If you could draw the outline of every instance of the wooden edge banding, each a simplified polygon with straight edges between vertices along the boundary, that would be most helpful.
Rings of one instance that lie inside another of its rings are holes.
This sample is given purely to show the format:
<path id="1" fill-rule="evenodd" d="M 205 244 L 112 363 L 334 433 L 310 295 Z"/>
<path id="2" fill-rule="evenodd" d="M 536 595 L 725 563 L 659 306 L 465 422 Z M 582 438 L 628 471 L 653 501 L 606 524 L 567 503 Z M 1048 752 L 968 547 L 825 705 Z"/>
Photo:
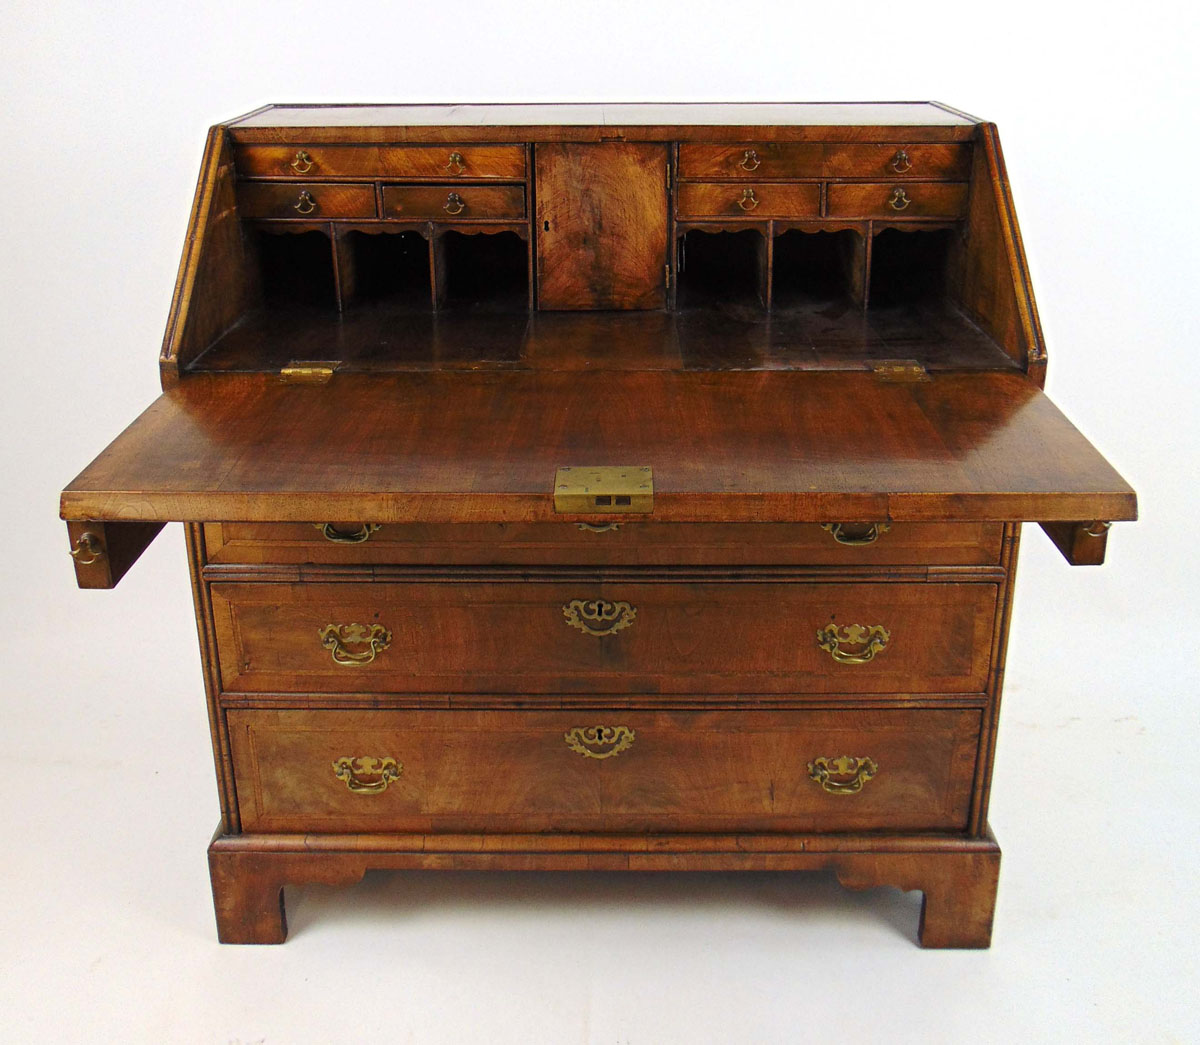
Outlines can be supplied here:
<path id="1" fill-rule="evenodd" d="M 284 886 L 312 882 L 335 885 L 357 882 L 369 870 L 425 869 L 430 870 L 805 871 L 833 870 L 843 885 L 852 889 L 892 886 L 925 893 L 918 936 L 923 947 L 985 947 L 989 945 L 1001 852 L 990 832 L 978 839 L 939 835 L 883 838 L 873 836 L 707 835 L 243 835 L 214 837 L 208 851 L 219 936 L 226 943 L 281 943 L 288 932 L 282 894 Z"/>
<path id="2" fill-rule="evenodd" d="M 1086 522 L 1044 522 L 1039 525 L 1070 565 L 1099 565 L 1104 564 L 1110 523 L 1102 521 Z"/>
<path id="3" fill-rule="evenodd" d="M 220 682 L 210 594 L 202 575 L 205 559 L 203 528 L 200 524 L 186 524 L 185 529 L 189 568 L 203 669 L 206 700 L 214 758 L 221 817 L 219 833 L 231 834 L 240 830 L 240 816 L 238 808 L 225 712 L 220 703 Z"/>
<path id="4" fill-rule="evenodd" d="M 77 584 L 80 589 L 111 589 L 119 582 L 163 528 L 164 522 L 121 522 L 69 521 L 67 525 Z"/>

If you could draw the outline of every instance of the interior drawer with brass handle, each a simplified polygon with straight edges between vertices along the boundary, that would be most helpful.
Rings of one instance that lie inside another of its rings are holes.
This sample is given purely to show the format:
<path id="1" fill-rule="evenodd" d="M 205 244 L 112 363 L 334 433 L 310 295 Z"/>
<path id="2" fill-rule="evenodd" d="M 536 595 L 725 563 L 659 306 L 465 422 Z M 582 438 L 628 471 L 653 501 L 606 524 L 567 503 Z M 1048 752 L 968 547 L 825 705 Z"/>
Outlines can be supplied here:
<path id="1" fill-rule="evenodd" d="M 838 178 L 931 179 L 966 180 L 970 177 L 971 146 L 967 144 L 920 143 L 911 145 L 879 144 L 839 144 L 829 143 L 824 146 L 823 174 L 827 177 Z"/>
<path id="2" fill-rule="evenodd" d="M 602 831 L 765 831 L 962 830 L 966 824 L 980 729 L 981 712 L 956 708 L 831 711 L 473 711 L 231 710 L 228 720 L 242 830 L 259 832 Z"/>
<path id="3" fill-rule="evenodd" d="M 822 178 L 825 146 L 819 143 L 766 143 L 718 144 L 684 143 L 679 146 L 679 174 L 682 179 L 701 179 L 730 178 L 763 180 L 806 178 Z"/>
<path id="4" fill-rule="evenodd" d="M 219 564 L 298 563 L 452 565 L 517 565 L 535 562 L 547 565 L 735 565 L 767 562 L 782 565 L 993 565 L 999 562 L 1002 534 L 1000 523 L 658 523 L 607 518 L 588 523 L 378 524 L 360 521 L 328 523 L 210 523 L 203 526 L 207 561 Z"/>
<path id="5" fill-rule="evenodd" d="M 290 218 L 294 219 L 355 218 L 375 218 L 377 213 L 374 186 L 339 183 L 289 183 L 241 182 L 237 189 L 237 202 L 239 213 L 244 218 Z"/>
<path id="6" fill-rule="evenodd" d="M 388 185 L 383 188 L 383 216 L 389 218 L 433 220 L 518 219 L 525 217 L 524 187 L 520 186 L 438 185 L 403 186 Z"/>
<path id="7" fill-rule="evenodd" d="M 678 214 L 681 218 L 731 217 L 777 218 L 801 218 L 818 216 L 820 211 L 820 185 L 813 183 L 778 184 L 756 183 L 752 186 L 724 183 L 682 183 L 678 191 Z"/>
<path id="8" fill-rule="evenodd" d="M 702 692 L 730 694 L 979 694 L 986 686 L 996 605 L 995 583 L 839 582 L 751 580 L 545 578 L 531 584 L 519 568 L 485 581 L 439 580 L 311 581 L 301 585 L 258 581 L 213 583 L 211 589 L 222 687 L 228 693 L 321 693 L 330 697 L 367 693 L 652 693 L 664 697 Z"/>
<path id="9" fill-rule="evenodd" d="M 525 149 L 523 145 L 352 145 L 295 144 L 291 145 L 265 145 L 252 144 L 235 147 L 235 164 L 242 177 L 364 177 L 374 179 L 494 179 L 521 180 L 526 174 Z"/>
<path id="10" fill-rule="evenodd" d="M 899 185 L 890 183 L 846 183 L 829 185 L 827 196 L 828 215 L 832 217 L 861 218 L 960 218 L 966 213 L 968 186 L 964 183 L 908 183 Z"/>

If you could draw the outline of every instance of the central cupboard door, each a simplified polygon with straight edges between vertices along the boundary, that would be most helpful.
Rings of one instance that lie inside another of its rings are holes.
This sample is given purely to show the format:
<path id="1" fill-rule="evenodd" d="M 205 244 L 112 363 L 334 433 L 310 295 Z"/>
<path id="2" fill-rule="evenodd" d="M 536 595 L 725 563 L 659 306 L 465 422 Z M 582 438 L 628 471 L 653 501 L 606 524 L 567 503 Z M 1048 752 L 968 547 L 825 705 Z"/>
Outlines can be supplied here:
<path id="1" fill-rule="evenodd" d="M 601 143 L 597 144 L 539 144 L 535 146 L 538 286 L 538 302 L 540 309 L 660 309 L 666 306 L 666 271 L 668 240 L 667 146 L 660 144 Z"/>

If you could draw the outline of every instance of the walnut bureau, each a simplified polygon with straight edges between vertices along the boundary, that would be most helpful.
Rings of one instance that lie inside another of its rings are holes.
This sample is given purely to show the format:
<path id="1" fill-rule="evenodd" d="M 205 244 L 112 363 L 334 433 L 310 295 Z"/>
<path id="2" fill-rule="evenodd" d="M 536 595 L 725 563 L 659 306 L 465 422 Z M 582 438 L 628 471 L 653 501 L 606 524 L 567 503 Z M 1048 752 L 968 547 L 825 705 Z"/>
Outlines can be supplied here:
<path id="1" fill-rule="evenodd" d="M 987 813 L 1020 524 L 1036 521 L 1073 565 L 1102 563 L 1110 522 L 1136 518 L 1135 494 L 1042 393 L 1047 357 L 995 126 L 936 103 L 877 104 L 268 106 L 210 131 L 160 361 L 164 392 L 61 495 L 78 584 L 112 587 L 167 521 L 185 523 L 222 816 L 208 853 L 220 940 L 282 942 L 286 884 L 354 882 L 368 869 L 833 870 L 844 884 L 923 890 L 920 943 L 941 948 L 989 945 L 1000 858 Z"/>

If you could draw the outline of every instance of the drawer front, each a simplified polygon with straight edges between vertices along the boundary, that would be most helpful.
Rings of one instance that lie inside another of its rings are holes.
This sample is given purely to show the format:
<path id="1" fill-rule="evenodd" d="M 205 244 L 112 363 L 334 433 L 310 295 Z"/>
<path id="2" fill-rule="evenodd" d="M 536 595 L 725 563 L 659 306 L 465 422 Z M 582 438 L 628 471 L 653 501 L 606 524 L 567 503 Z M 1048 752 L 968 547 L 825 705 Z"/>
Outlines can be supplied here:
<path id="1" fill-rule="evenodd" d="M 734 178 L 759 181 L 794 178 L 821 178 L 823 171 L 824 146 L 820 144 L 743 143 L 730 145 L 681 144 L 679 150 L 679 175 L 685 179 Z"/>
<path id="2" fill-rule="evenodd" d="M 214 523 L 205 525 L 206 554 L 210 563 L 261 563 L 551 565 L 891 565 L 983 565 L 999 563 L 1002 527 L 1001 523 L 905 524 L 877 527 L 846 524 L 829 530 L 817 524 L 709 524 L 620 522 L 582 529 L 576 523 L 401 525 L 330 524 L 276 523 Z"/>
<path id="3" fill-rule="evenodd" d="M 828 187 L 828 213 L 830 217 L 887 218 L 958 218 L 965 215 L 968 185 L 956 183 L 907 183 L 903 185 L 889 183 L 833 184 Z"/>
<path id="4" fill-rule="evenodd" d="M 234 160 L 242 177 L 293 177 L 299 179 L 338 177 L 449 179 L 523 179 L 526 173 L 525 148 L 519 145 L 443 145 L 423 146 L 317 145 L 245 145 L 236 147 Z"/>
<path id="5" fill-rule="evenodd" d="M 753 218 L 797 218 L 818 216 L 820 208 L 820 186 L 816 184 L 757 184 L 751 185 L 708 183 L 689 183 L 680 185 L 678 193 L 678 213 L 681 218 L 726 217 Z"/>
<path id="6" fill-rule="evenodd" d="M 427 186 L 384 186 L 383 191 L 383 216 L 392 218 L 458 220 L 497 218 L 519 219 L 525 216 L 524 188 L 520 186 L 433 185 Z"/>
<path id="7" fill-rule="evenodd" d="M 767 830 L 791 831 L 960 830 L 966 826 L 980 726 L 978 710 L 894 710 L 863 711 L 735 712 L 673 712 L 271 711 L 230 711 L 228 719 L 243 830 L 321 832 Z"/>
<path id="8" fill-rule="evenodd" d="M 225 692 L 325 693 L 655 693 L 981 693 L 988 673 L 997 586 L 989 583 L 636 582 L 587 578 L 525 581 L 516 574 L 510 579 L 485 581 L 214 583 L 211 588 L 222 682 Z"/>
<path id="9" fill-rule="evenodd" d="M 969 177 L 971 156 L 970 145 L 955 144 L 877 145 L 855 144 L 830 144 L 825 146 L 824 169 L 825 176 L 838 178 L 913 179 L 946 179 L 965 180 Z"/>
<path id="10" fill-rule="evenodd" d="M 324 218 L 375 218 L 377 213 L 374 188 L 369 185 L 361 185 L 334 183 L 254 183 L 242 182 L 237 187 L 237 200 L 240 216 L 250 218 L 286 218 L 316 220 Z"/>

